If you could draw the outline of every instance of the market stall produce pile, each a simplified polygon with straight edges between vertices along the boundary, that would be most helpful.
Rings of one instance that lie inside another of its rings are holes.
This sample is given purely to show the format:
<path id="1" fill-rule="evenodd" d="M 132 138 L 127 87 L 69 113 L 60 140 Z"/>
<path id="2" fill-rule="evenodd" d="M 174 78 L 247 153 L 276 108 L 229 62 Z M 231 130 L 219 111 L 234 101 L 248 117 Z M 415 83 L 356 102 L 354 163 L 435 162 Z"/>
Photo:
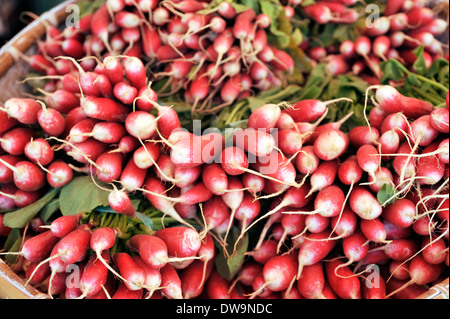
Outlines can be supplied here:
<path id="1" fill-rule="evenodd" d="M 388 1 L 378 22 L 376 29 L 358 29 L 362 16 L 356 14 L 360 4 L 337 1 L 296 2 L 258 1 L 144 1 L 108 0 L 80 4 L 85 11 L 78 28 L 46 25 L 46 35 L 37 45 L 38 51 L 29 57 L 13 49 L 14 58 L 27 62 L 33 71 L 21 82 L 30 84 L 30 92 L 8 99 L 0 109 L 0 232 L 4 260 L 28 284 L 55 298 L 269 299 L 353 299 L 416 298 L 448 276 L 448 156 L 449 145 L 448 54 L 439 39 L 448 24 L 420 2 Z M 68 269 L 79 268 L 81 277 L 74 286 Z M 352 29 L 359 37 L 343 39 L 345 31 Z M 401 33 L 407 44 L 392 45 Z M 388 12 L 392 3 L 400 3 L 397 11 Z"/>

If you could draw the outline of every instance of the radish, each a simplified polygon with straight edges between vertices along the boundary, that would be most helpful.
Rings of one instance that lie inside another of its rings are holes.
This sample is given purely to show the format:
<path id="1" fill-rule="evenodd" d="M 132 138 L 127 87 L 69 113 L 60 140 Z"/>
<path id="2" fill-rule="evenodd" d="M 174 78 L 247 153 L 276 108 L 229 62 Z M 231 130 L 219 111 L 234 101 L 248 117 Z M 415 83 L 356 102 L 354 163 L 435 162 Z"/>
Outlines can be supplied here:
<path id="1" fill-rule="evenodd" d="M 430 114 L 430 123 L 433 128 L 437 130 L 441 133 L 449 133 L 449 109 L 445 108 L 440 108 L 433 110 Z"/>
<path id="2" fill-rule="evenodd" d="M 337 216 L 331 218 L 330 225 L 332 229 L 332 233 L 336 233 L 339 238 L 345 238 L 353 234 L 357 227 L 357 215 L 354 213 L 347 206 L 343 209 L 342 213 Z M 313 214 L 309 216 L 314 216 Z"/>
<path id="3" fill-rule="evenodd" d="M 215 195 L 223 195 L 228 187 L 228 177 L 226 173 L 218 163 L 212 163 L 203 165 L 202 175 L 202 179 L 206 187 Z"/>
<path id="4" fill-rule="evenodd" d="M 35 164 L 31 162 L 26 160 L 17 162 L 14 166 L 1 159 L 0 158 L 0 162 L 11 170 L 13 171 L 13 177 L 15 186 L 21 190 L 31 192 L 39 190 L 43 188 L 46 184 L 46 176 L 40 167 Z"/>
<path id="5" fill-rule="evenodd" d="M 377 150 L 376 147 L 370 144 L 366 144 L 359 147 L 356 154 L 356 159 L 358 163 L 362 170 L 368 173 L 370 177 L 374 179 L 373 184 L 376 180 L 375 172 L 378 170 L 381 164 L 381 159 Z"/>
<path id="6" fill-rule="evenodd" d="M 224 149 L 221 154 L 221 165 L 225 172 L 229 175 L 233 176 L 243 174 L 248 167 L 249 164 L 247 156 L 243 150 L 239 147 L 229 146 Z"/>
<path id="7" fill-rule="evenodd" d="M 388 243 L 390 242 L 386 239 L 387 237 L 387 232 L 384 225 L 380 220 L 379 218 L 375 218 L 375 219 L 368 220 L 364 220 L 364 219 L 360 221 L 360 227 L 361 231 L 367 239 L 375 243 Z"/>
<path id="8" fill-rule="evenodd" d="M 161 288 L 162 277 L 160 271 L 151 267 L 145 263 L 139 255 L 135 255 L 134 254 L 133 259 L 139 267 L 143 269 L 145 273 L 145 278 L 144 287 L 148 290 L 148 294 L 146 297 L 147 299 L 152 297 L 155 291 Z"/>
<path id="9" fill-rule="evenodd" d="M 6 113 L 12 118 L 23 124 L 30 124 L 30 125 L 38 123 L 38 112 L 42 109 L 41 104 L 36 101 L 30 98 L 11 98 L 4 102 L 4 107 L 0 109 Z"/>
<path id="10" fill-rule="evenodd" d="M 419 254 L 412 259 L 410 263 L 409 270 L 411 275 L 411 279 L 402 286 L 395 290 L 390 292 L 387 296 L 388 298 L 396 294 L 400 291 L 409 286 L 413 284 L 422 285 L 432 282 L 438 279 L 444 269 L 444 265 L 442 263 L 438 264 L 431 264 L 426 262 L 422 255 Z"/>
<path id="11" fill-rule="evenodd" d="M 142 146 L 135 150 L 133 154 L 133 159 L 137 167 L 141 169 L 147 169 L 153 166 L 156 162 L 160 155 L 161 151 L 159 145 L 153 142 L 143 142 Z"/>
<path id="12" fill-rule="evenodd" d="M 326 276 L 327 276 L 328 282 L 333 290 L 340 298 L 345 299 L 361 299 L 361 287 L 359 279 L 355 275 L 348 266 L 343 266 L 345 265 L 340 259 L 335 259 L 324 263 L 324 267 Z"/>
<path id="13" fill-rule="evenodd" d="M 41 228 L 49 228 L 54 235 L 55 236 L 59 238 L 63 238 L 71 232 L 77 227 L 79 222 L 81 218 L 81 215 L 66 215 L 68 216 L 63 216 L 59 217 L 52 221 L 50 225 L 48 226 L 41 226 Z"/>
<path id="14" fill-rule="evenodd" d="M 0 139 L 0 145 L 3 150 L 10 155 L 16 156 L 23 155 L 25 151 L 25 147 L 32 139 L 37 137 L 35 132 L 31 128 L 18 126 L 11 129 L 3 134 Z"/>
<path id="15" fill-rule="evenodd" d="M 161 287 L 163 287 L 161 291 L 163 295 L 170 299 L 183 299 L 182 290 L 182 285 L 181 280 L 178 274 L 172 265 L 168 264 L 160 269 L 161 276 L 162 278 L 161 283 Z"/>
<path id="16" fill-rule="evenodd" d="M 423 115 L 413 121 L 410 126 L 410 133 L 412 141 L 419 146 L 427 146 L 439 136 L 439 132 L 431 125 L 430 120 L 431 115 Z"/>
<path id="17" fill-rule="evenodd" d="M 270 129 L 274 128 L 281 114 L 281 109 L 278 105 L 274 104 L 266 104 L 253 111 L 248 120 L 248 124 L 247 124 L 249 128 L 258 129 Z"/>
<path id="18" fill-rule="evenodd" d="M 80 280 L 80 288 L 83 294 L 77 298 L 81 299 L 93 296 L 101 291 L 106 283 L 108 275 L 108 268 L 102 263 L 97 260 L 99 258 L 95 255 L 92 255 L 89 260 L 84 270 Z M 110 258 L 109 251 L 106 251 L 101 254 L 101 258 L 108 263 Z"/>
<path id="19" fill-rule="evenodd" d="M 349 131 L 348 135 L 350 142 L 351 145 L 355 147 L 360 147 L 366 144 L 376 145 L 379 139 L 380 135 L 380 134 L 379 130 L 373 127 L 363 126 L 356 126 Z"/>
<path id="20" fill-rule="evenodd" d="M 122 103 L 126 105 L 132 105 L 138 95 L 138 89 L 125 82 L 119 82 L 113 86 L 113 93 L 114 97 Z"/>
<path id="21" fill-rule="evenodd" d="M 96 168 L 97 170 L 96 174 L 100 181 L 107 183 L 111 183 L 116 180 L 118 180 L 122 172 L 123 162 L 124 162 L 124 158 L 123 154 L 119 153 L 113 153 L 105 152 L 99 156 L 96 160 Z"/>
<path id="22" fill-rule="evenodd" d="M 308 266 L 304 266 L 302 273 L 297 282 L 297 286 L 299 291 L 304 298 L 309 299 L 325 299 L 323 292 L 325 284 L 325 277 L 323 267 L 323 263 L 320 261 L 316 263 Z"/>
<path id="23" fill-rule="evenodd" d="M 230 215 L 230 209 L 223 200 L 221 196 L 213 195 L 208 201 L 204 202 L 203 208 L 202 213 L 203 211 L 203 218 L 205 222 L 205 228 L 210 230 L 215 228 L 225 222 Z M 226 241 L 226 236 L 225 239 Z"/>
<path id="24" fill-rule="evenodd" d="M 349 203 L 352 211 L 356 213 L 360 218 L 370 220 L 379 217 L 382 213 L 383 210 L 382 207 L 372 193 L 364 187 L 360 186 L 356 186 L 352 191 L 349 198 Z"/>
<path id="25" fill-rule="evenodd" d="M 91 229 L 86 225 L 80 225 L 74 230 L 59 240 L 56 251 L 56 255 L 60 258 L 63 263 L 70 264 L 75 263 L 81 259 L 85 255 L 88 250 L 91 236 Z"/>
<path id="26" fill-rule="evenodd" d="M 125 191 L 132 192 L 143 186 L 146 177 L 147 169 L 143 169 L 137 166 L 133 158 L 131 157 L 125 165 L 121 173 L 119 180 Z"/>
<path id="27" fill-rule="evenodd" d="M 60 188 L 69 183 L 72 179 L 74 175 L 73 170 L 70 165 L 65 162 L 61 160 L 56 160 L 50 164 L 47 169 L 47 173 L 46 178 L 49 185 L 54 188 Z"/>
<path id="28" fill-rule="evenodd" d="M 390 242 L 381 248 L 388 257 L 394 260 L 401 261 L 405 261 L 411 258 L 416 255 L 420 248 L 420 244 L 413 239 L 395 239 Z"/>
<path id="29" fill-rule="evenodd" d="M 359 229 L 351 235 L 347 237 L 342 240 L 342 246 L 344 254 L 347 257 L 348 261 L 340 265 L 335 268 L 335 273 L 338 277 L 336 270 L 345 266 L 349 266 L 355 262 L 362 260 L 367 255 L 369 248 L 367 244 L 368 240 L 363 233 Z"/>
<path id="30" fill-rule="evenodd" d="M 335 240 L 328 239 L 330 234 L 330 230 L 326 230 L 320 233 L 312 234 L 307 235 L 306 240 L 303 244 L 299 249 L 298 256 L 298 264 L 297 281 L 302 273 L 302 271 L 304 266 L 309 266 L 321 261 L 333 250 L 337 243 L 337 241 Z"/>
<path id="31" fill-rule="evenodd" d="M 287 289 L 292 286 L 296 277 L 297 263 L 293 255 L 279 255 L 271 258 L 264 266 L 262 272 L 264 283 L 261 287 L 250 295 L 250 299 L 254 298 L 262 291 L 267 287 L 271 291 L 281 291 Z"/>
<path id="32" fill-rule="evenodd" d="M 116 188 L 108 194 L 108 200 L 109 204 L 114 211 L 120 214 L 122 214 L 130 217 L 134 217 L 136 212 L 136 210 L 131 201 L 127 193 Z"/>
<path id="33" fill-rule="evenodd" d="M 330 161 L 325 161 L 321 162 L 317 168 L 312 174 L 310 178 L 311 189 L 308 196 L 315 192 L 323 189 L 328 186 L 331 186 L 334 182 L 337 176 L 338 172 L 338 160 L 332 160 Z"/>
<path id="34" fill-rule="evenodd" d="M 206 269 L 203 261 L 195 260 L 190 266 L 181 272 L 180 277 L 182 288 L 182 294 L 185 299 L 192 299 L 198 297 L 202 292 L 204 288 L 205 282 L 209 277 L 214 267 L 214 263 L 210 261 L 206 261 Z"/>
<path id="35" fill-rule="evenodd" d="M 16 253 L 14 252 L 7 252 L 1 254 L 12 254 L 22 256 L 28 261 L 33 262 L 45 264 L 44 260 L 49 256 L 51 252 L 54 247 L 58 242 L 61 239 L 57 237 L 49 230 L 48 230 L 27 239 L 23 244 L 20 251 Z"/>
<path id="36" fill-rule="evenodd" d="M 289 213 L 308 214 L 318 214 L 324 217 L 334 217 L 340 214 L 343 209 L 344 209 L 345 195 L 339 187 L 335 185 L 331 185 L 326 187 L 319 191 L 319 192 L 314 200 L 314 211 L 292 212 Z"/>
<path id="37" fill-rule="evenodd" d="M 214 269 L 209 277 L 208 281 L 206 283 L 205 287 L 207 296 L 211 299 L 230 299 L 229 286 L 229 282 L 224 278 L 220 275 L 216 269 Z"/>
<path id="38" fill-rule="evenodd" d="M 168 248 L 169 255 L 183 258 L 184 257 L 191 257 L 196 255 L 201 246 L 201 241 L 203 237 L 197 232 L 191 228 L 180 226 L 176 226 L 172 227 L 159 230 L 154 235 L 163 240 L 166 244 Z"/>
<path id="39" fill-rule="evenodd" d="M 391 86 L 387 85 L 384 85 L 377 88 L 375 96 L 376 100 L 380 106 L 385 111 L 390 114 L 399 112 L 403 112 L 406 117 L 413 118 L 417 118 L 423 115 L 427 115 L 433 110 L 433 106 L 429 103 L 412 97 L 407 97 L 401 94 L 398 90 Z"/>
<path id="40" fill-rule="evenodd" d="M 49 165 L 54 159 L 54 152 L 48 141 L 42 138 L 38 138 L 30 141 L 26 144 L 24 148 L 24 152 L 27 158 L 36 164 L 38 163 L 44 166 Z"/>
<path id="41" fill-rule="evenodd" d="M 314 143 L 314 147 L 315 153 L 319 158 L 325 161 L 331 161 L 339 157 L 346 152 L 349 146 L 349 137 L 343 132 L 339 130 L 331 130 L 333 129 L 320 133 L 317 137 Z"/>
<path id="42" fill-rule="evenodd" d="M 111 99 L 100 97 L 90 96 L 85 99 L 82 106 L 85 113 L 88 117 L 95 119 L 104 121 L 117 122 L 123 122 L 126 118 L 130 111 L 128 107 L 122 104 Z"/>
<path id="43" fill-rule="evenodd" d="M 124 252 L 118 252 L 112 256 L 114 261 L 118 268 L 120 275 L 125 279 L 124 283 L 128 289 L 133 290 L 139 290 L 144 287 L 145 279 L 145 273 L 143 269 L 137 265 L 137 264 L 129 254 Z"/>
<path id="44" fill-rule="evenodd" d="M 421 253 L 425 261 L 430 264 L 440 264 L 444 262 L 446 257 L 446 251 L 447 247 L 445 241 L 441 236 L 438 237 L 435 235 L 430 236 L 424 236 L 422 240 L 421 249 Z"/>
<path id="45" fill-rule="evenodd" d="M 317 100 L 309 99 L 301 101 L 295 103 L 290 107 L 283 110 L 293 118 L 295 122 L 313 122 L 320 118 L 321 116 L 325 114 L 328 105 L 342 101 L 347 101 L 352 102 L 352 100 L 347 98 L 338 98 L 340 99 L 329 100 L 331 101 L 322 102 Z"/>
<path id="46" fill-rule="evenodd" d="M 125 299 L 129 300 L 134 299 L 142 299 L 143 293 L 143 289 L 133 290 L 128 289 L 128 288 L 125 283 L 121 282 L 118 287 L 114 294 L 111 297 L 111 299 Z"/>

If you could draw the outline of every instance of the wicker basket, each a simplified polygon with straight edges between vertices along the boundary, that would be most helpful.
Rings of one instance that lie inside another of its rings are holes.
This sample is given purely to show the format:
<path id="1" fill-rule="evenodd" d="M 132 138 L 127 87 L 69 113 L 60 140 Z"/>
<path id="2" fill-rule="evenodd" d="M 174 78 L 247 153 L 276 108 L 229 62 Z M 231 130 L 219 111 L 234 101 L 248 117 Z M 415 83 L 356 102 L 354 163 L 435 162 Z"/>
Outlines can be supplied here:
<path id="1" fill-rule="evenodd" d="M 11 48 L 15 48 L 21 52 L 29 55 L 36 50 L 35 46 L 37 39 L 41 38 L 45 33 L 44 20 L 54 25 L 59 25 L 67 17 L 66 6 L 77 2 L 77 0 L 69 0 L 64 2 L 40 16 L 40 18 L 31 23 L 0 49 L 0 104 L 2 104 L 11 97 L 21 96 L 27 87 L 16 82 L 28 73 L 29 69 L 26 63 L 20 60 L 15 60 L 14 56 L 10 53 Z M 25 281 L 20 277 L 0 258 L 0 299 L 47 299 L 51 298 L 29 285 L 25 285 Z M 443 282 L 432 287 L 429 291 L 417 299 L 449 299 L 449 282 L 447 277 Z"/>

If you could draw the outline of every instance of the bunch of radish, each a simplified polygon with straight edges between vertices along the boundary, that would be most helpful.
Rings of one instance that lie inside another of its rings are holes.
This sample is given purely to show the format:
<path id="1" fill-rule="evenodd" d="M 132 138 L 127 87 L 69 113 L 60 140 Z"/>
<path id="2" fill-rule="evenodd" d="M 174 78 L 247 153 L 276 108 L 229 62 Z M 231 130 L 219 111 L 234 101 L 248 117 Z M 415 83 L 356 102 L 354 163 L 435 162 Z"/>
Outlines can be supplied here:
<path id="1" fill-rule="evenodd" d="M 356 31 L 356 38 L 344 40 L 327 47 L 319 46 L 306 42 L 301 45 L 311 59 L 316 62 L 326 62 L 328 71 L 332 74 L 352 73 L 359 76 L 363 76 L 376 82 L 383 76 L 379 64 L 389 59 L 397 60 L 407 67 L 411 67 L 417 59 L 415 50 L 422 45 L 424 49 L 423 56 L 427 69 L 438 58 L 444 57 L 448 58 L 446 51 L 446 45 L 441 41 L 448 29 L 448 23 L 433 10 L 420 1 L 387 0 L 384 10 L 377 6 L 379 12 L 368 11 L 362 14 L 357 12 L 364 12 L 364 6 L 357 1 L 331 1 L 321 0 L 309 5 L 294 5 L 304 17 L 309 18 L 317 24 L 350 24 Z"/>

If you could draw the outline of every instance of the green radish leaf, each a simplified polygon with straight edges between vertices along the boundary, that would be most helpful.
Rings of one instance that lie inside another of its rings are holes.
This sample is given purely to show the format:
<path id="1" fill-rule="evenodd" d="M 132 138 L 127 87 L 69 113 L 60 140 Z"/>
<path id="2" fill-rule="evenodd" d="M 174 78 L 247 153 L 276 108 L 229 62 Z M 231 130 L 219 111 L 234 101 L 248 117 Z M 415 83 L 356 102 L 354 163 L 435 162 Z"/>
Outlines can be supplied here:
<path id="1" fill-rule="evenodd" d="M 20 229 L 17 228 L 13 228 L 4 243 L 4 249 L 9 252 L 19 252 L 21 247 L 22 242 L 21 240 Z M 6 254 L 5 259 L 9 264 L 13 264 L 17 262 L 20 256 L 16 255 L 7 255 Z"/>
<path id="2" fill-rule="evenodd" d="M 97 182 L 98 186 L 93 182 L 91 176 L 81 176 L 75 178 L 61 189 L 60 200 L 60 207 L 62 215 L 77 215 L 75 214 L 90 212 L 96 208 L 102 206 L 109 206 L 108 198 L 109 192 L 103 189 L 99 188 L 99 186 L 107 188 L 103 183 Z"/>
<path id="3" fill-rule="evenodd" d="M 379 203 L 383 206 L 391 204 L 398 198 L 394 197 L 395 192 L 394 188 L 390 185 L 388 184 L 384 184 L 378 192 L 377 195 L 377 199 Z"/>
<path id="4" fill-rule="evenodd" d="M 44 223 L 48 223 L 47 222 L 51 217 L 52 215 L 58 211 L 59 211 L 60 208 L 59 203 L 59 198 L 55 198 L 51 201 L 41 210 L 40 215 L 40 216 Z"/>
<path id="5" fill-rule="evenodd" d="M 139 212 L 136 212 L 136 216 L 142 223 L 143 224 L 147 227 L 155 231 L 158 230 L 155 226 L 151 218 L 144 214 Z"/>
<path id="6" fill-rule="evenodd" d="M 414 62 L 413 67 L 414 70 L 421 75 L 425 74 L 427 69 L 426 66 L 424 55 L 424 47 L 422 44 L 420 47 L 414 50 L 414 54 L 417 56 L 417 60 Z"/>
<path id="7" fill-rule="evenodd" d="M 3 222 L 6 226 L 13 228 L 22 228 L 26 226 L 35 216 L 37 214 L 51 201 L 57 196 L 60 190 L 58 189 L 51 189 L 48 193 L 34 203 L 30 205 L 11 212 L 5 214 Z"/>
<path id="8" fill-rule="evenodd" d="M 240 230 L 236 227 L 233 227 L 230 231 L 227 241 L 228 245 L 227 247 L 228 255 L 224 254 L 223 247 L 216 243 L 219 251 L 219 253 L 215 260 L 215 263 L 218 273 L 227 279 L 230 280 L 238 273 L 242 266 L 248 247 L 249 240 L 248 236 L 244 235 L 236 245 L 236 251 L 232 253 L 236 241 L 240 234 Z"/>

